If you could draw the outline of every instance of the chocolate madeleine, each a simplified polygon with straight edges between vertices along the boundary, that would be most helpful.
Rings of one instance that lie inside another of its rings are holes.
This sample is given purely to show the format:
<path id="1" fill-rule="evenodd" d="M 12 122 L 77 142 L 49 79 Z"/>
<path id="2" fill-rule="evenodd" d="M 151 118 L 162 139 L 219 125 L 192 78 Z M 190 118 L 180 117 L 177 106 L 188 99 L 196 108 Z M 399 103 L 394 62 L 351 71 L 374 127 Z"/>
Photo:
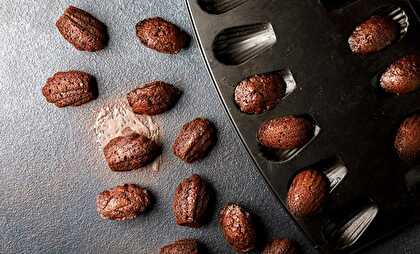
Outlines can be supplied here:
<path id="1" fill-rule="evenodd" d="M 129 104 L 132 108 L 133 112 L 139 114 L 151 115 L 155 115 L 163 113 L 171 109 L 175 105 L 179 98 L 181 94 L 180 90 L 175 87 L 174 86 L 161 81 L 154 81 L 136 89 L 128 93 L 127 97 Z"/>
<path id="2" fill-rule="evenodd" d="M 256 244 L 256 231 L 254 223 L 251 215 L 243 208 L 236 204 L 227 204 L 221 211 L 219 215 L 219 225 L 223 233 L 225 239 L 229 244 L 232 248 L 238 252 L 245 253 L 250 251 L 254 249 Z"/>
<path id="3" fill-rule="evenodd" d="M 419 113 L 409 117 L 402 122 L 397 132 L 394 143 L 394 146 L 400 158 L 405 161 L 410 162 L 418 162 L 420 158 L 420 117 Z"/>
<path id="4" fill-rule="evenodd" d="M 89 74 L 85 72 L 77 71 L 68 71 L 66 72 L 58 72 L 48 79 L 46 83 L 42 89 L 42 93 L 48 102 L 53 103 L 58 107 L 75 106 L 79 106 L 92 100 L 97 97 L 97 90 L 96 81 L 94 77 Z"/>
<path id="5" fill-rule="evenodd" d="M 164 246 L 160 248 L 160 254 L 197 254 L 204 253 L 199 250 L 199 244 L 198 240 L 194 239 L 181 239 L 183 240 L 178 240 L 174 242 Z"/>
<path id="6" fill-rule="evenodd" d="M 104 219 L 115 220 L 119 221 L 124 220 L 128 220 L 133 219 L 150 207 L 151 203 L 151 197 L 149 193 L 146 189 L 140 187 L 134 184 L 125 184 L 104 191 L 100 193 L 97 197 L 96 202 L 97 211 L 100 216 Z"/>
<path id="7" fill-rule="evenodd" d="M 257 138 L 260 144 L 268 148 L 275 149 L 285 150 L 297 148 L 302 146 L 308 142 L 314 135 L 314 126 L 312 122 L 302 117 L 288 116 L 283 117 L 275 118 L 262 123 L 257 133 Z"/>
<path id="8" fill-rule="evenodd" d="M 196 228 L 202 226 L 202 225 L 208 214 L 207 210 L 209 201 L 209 191 L 206 183 L 202 180 L 200 176 L 195 174 L 190 177 L 185 179 L 179 184 L 177 188 L 173 199 L 173 203 L 172 207 L 175 218 L 178 225 L 191 227 Z"/>
<path id="9" fill-rule="evenodd" d="M 357 54 L 364 55 L 372 53 L 377 52 L 385 48 L 391 44 L 399 38 L 400 27 L 398 23 L 394 21 L 391 17 L 387 16 L 372 16 L 367 20 L 357 26 L 348 40 L 349 45 L 352 52 Z"/>
<path id="10" fill-rule="evenodd" d="M 104 153 L 107 163 L 111 170 L 116 171 L 128 171 L 140 168 L 152 162 L 159 155 L 161 151 L 161 147 L 152 140 L 141 134 L 134 133 L 124 136 L 120 136 L 113 139 L 106 145 L 104 149 Z"/>
<path id="11" fill-rule="evenodd" d="M 171 54 L 176 54 L 180 52 L 182 48 L 186 46 L 188 35 L 177 26 L 174 24 L 159 17 L 154 17 L 143 20 L 136 25 L 136 33 L 141 43 L 147 47 L 162 53 Z"/>
<path id="12" fill-rule="evenodd" d="M 205 157 L 209 152 L 213 146 L 216 140 L 216 131 L 213 125 L 209 120 L 201 118 L 197 118 L 190 122 L 185 124 L 182 128 L 175 141 L 173 145 L 173 153 L 178 157 L 187 163 L 191 163 L 201 159 Z"/>
<path id="13" fill-rule="evenodd" d="M 259 114 L 265 111 L 273 109 L 285 95 L 286 89 L 286 84 L 283 79 L 279 72 L 273 72 L 267 73 L 253 75 L 242 81 L 236 86 L 235 91 L 234 98 L 236 103 L 239 107 L 242 112 Z"/>
<path id="14" fill-rule="evenodd" d="M 88 51 L 92 52 L 97 51 L 103 49 L 106 45 L 108 40 L 108 36 L 106 27 L 103 23 L 87 12 L 73 6 L 69 6 L 65 11 L 63 15 L 56 21 L 56 26 L 63 37 L 77 49 L 83 51 Z"/>
<path id="15" fill-rule="evenodd" d="M 400 94 L 406 94 L 414 91 L 418 89 L 420 85 L 420 54 L 411 54 L 406 56 L 399 59 L 387 68 L 380 78 L 380 85 L 384 91 L 389 93 Z"/>
<path id="16" fill-rule="evenodd" d="M 292 214 L 298 217 L 304 217 L 312 215 L 319 211 L 322 206 L 326 200 L 329 194 L 329 182 L 325 175 L 317 170 L 308 169 L 303 171 L 296 175 L 289 189 L 287 198 L 287 202 L 289 210 Z"/>

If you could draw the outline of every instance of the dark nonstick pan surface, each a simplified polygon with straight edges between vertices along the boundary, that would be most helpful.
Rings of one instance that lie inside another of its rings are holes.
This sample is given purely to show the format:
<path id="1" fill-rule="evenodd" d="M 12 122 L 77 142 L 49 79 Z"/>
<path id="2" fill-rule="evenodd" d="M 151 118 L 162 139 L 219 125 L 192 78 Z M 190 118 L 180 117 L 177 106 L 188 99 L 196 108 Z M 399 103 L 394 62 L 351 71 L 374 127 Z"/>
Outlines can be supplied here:
<path id="1" fill-rule="evenodd" d="M 419 50 L 419 22 L 416 10 L 409 1 L 341 1 L 341 5 L 334 1 L 270 1 L 190 1 L 189 6 L 201 47 L 216 86 L 228 112 L 246 147 L 260 171 L 280 201 L 285 204 L 288 187 L 294 175 L 304 168 L 313 167 L 326 171 L 330 170 L 329 161 L 337 161 L 348 171 L 337 180 L 339 184 L 332 193 L 332 197 L 322 212 L 308 219 L 295 218 L 302 229 L 321 252 L 330 253 L 353 252 L 419 220 L 418 196 L 408 185 L 408 179 L 413 178 L 406 172 L 418 172 L 412 165 L 408 165 L 399 159 L 393 147 L 395 132 L 403 119 L 417 110 L 420 105 L 418 92 L 403 96 L 387 95 L 377 89 L 377 79 L 387 66 L 400 57 Z M 259 73 L 266 73 L 273 71 L 291 72 L 297 88 L 272 110 L 258 115 L 241 113 L 232 98 L 236 84 L 247 77 Z M 347 39 L 356 26 L 373 15 L 384 10 L 403 9 L 410 22 L 408 31 L 403 38 L 384 50 L 368 56 L 355 56 L 348 48 Z M 284 115 L 296 115 L 309 117 L 320 130 L 314 139 L 304 148 L 288 157 L 270 152 L 260 146 L 255 138 L 258 128 L 263 121 Z M 362 228 L 372 215 L 373 220 L 355 244 L 351 242 L 344 244 L 345 232 L 352 223 L 354 228 Z M 222 6 L 221 2 L 231 2 Z M 352 245 L 343 250 L 344 245 Z"/>

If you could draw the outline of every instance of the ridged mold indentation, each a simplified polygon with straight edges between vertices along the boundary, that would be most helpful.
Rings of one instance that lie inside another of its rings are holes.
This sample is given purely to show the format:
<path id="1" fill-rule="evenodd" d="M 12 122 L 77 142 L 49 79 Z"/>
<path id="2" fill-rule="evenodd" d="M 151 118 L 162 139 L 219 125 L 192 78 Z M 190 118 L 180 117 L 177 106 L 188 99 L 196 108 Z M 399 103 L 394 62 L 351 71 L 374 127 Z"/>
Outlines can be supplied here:
<path id="1" fill-rule="evenodd" d="M 334 164 L 326 169 L 325 173 L 330 183 L 330 192 L 332 192 L 344 179 L 347 175 L 348 174 L 348 170 L 347 168 L 341 160 L 337 160 Z"/>
<path id="2" fill-rule="evenodd" d="M 399 24 L 400 28 L 400 33 L 399 40 L 401 40 L 407 34 L 409 26 L 409 20 L 408 16 L 405 11 L 401 7 L 393 5 L 389 5 L 380 8 L 373 13 L 376 15 L 388 16 L 394 20 L 395 22 Z"/>
<path id="3" fill-rule="evenodd" d="M 228 28 L 223 30 L 217 35 L 213 44 L 213 52 L 217 60 L 227 65 L 238 65 L 246 62 L 251 59 L 255 58 L 266 50 L 272 47 L 276 42 L 276 36 L 273 28 L 270 23 L 259 23 L 257 24 L 252 24 Z"/>
<path id="4" fill-rule="evenodd" d="M 198 4 L 201 8 L 203 10 L 211 14 L 222 14 L 234 9 L 235 8 L 243 4 L 249 0 L 197 0 Z"/>
<path id="5" fill-rule="evenodd" d="M 355 244 L 362 236 L 369 227 L 377 215 L 379 211 L 378 206 L 372 202 L 358 209 L 348 220 L 342 221 L 342 223 L 328 225 L 327 228 L 326 236 L 331 245 L 333 245 L 335 249 L 345 249 Z"/>

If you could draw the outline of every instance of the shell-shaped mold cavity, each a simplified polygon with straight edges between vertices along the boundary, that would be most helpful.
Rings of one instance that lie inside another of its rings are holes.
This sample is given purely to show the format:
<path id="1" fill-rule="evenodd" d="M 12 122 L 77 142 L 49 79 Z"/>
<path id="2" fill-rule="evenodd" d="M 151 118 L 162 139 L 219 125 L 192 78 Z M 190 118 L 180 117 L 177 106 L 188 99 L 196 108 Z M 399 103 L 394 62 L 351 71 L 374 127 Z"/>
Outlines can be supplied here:
<path id="1" fill-rule="evenodd" d="M 379 210 L 377 205 L 372 202 L 369 204 L 367 204 L 361 207 L 353 213 L 350 219 L 344 220 L 336 224 L 332 223 L 328 224 L 324 232 L 327 239 L 332 246 L 336 249 L 345 249 L 353 245 L 361 238 L 364 233 L 369 227 L 377 215 Z"/>
<path id="2" fill-rule="evenodd" d="M 280 71 L 280 73 L 282 76 L 286 84 L 286 89 L 285 96 L 282 98 L 286 98 L 289 95 L 296 89 L 297 85 L 292 73 L 290 69 L 287 68 Z"/>
<path id="3" fill-rule="evenodd" d="M 323 170 L 325 174 L 329 180 L 330 184 L 330 192 L 331 192 L 343 181 L 346 176 L 348 172 L 348 170 L 341 159 L 339 158 L 335 158 L 332 164 L 331 164 Z"/>
<path id="4" fill-rule="evenodd" d="M 243 4 L 249 0 L 198 0 L 198 4 L 201 8 L 203 10 L 211 14 L 222 14 L 234 9 L 235 8 Z"/>
<path id="5" fill-rule="evenodd" d="M 272 47 L 276 42 L 276 36 L 273 28 L 270 23 L 259 23 L 257 24 L 252 24 L 228 28 L 223 30 L 217 35 L 213 44 L 213 52 L 217 60 L 227 65 L 238 65 L 246 62 L 251 59 L 255 58 L 266 50 Z"/>
<path id="6" fill-rule="evenodd" d="M 399 40 L 403 39 L 406 34 L 407 34 L 409 26 L 409 20 L 408 16 L 404 10 L 400 7 L 395 5 L 389 5 L 380 8 L 375 11 L 374 15 L 379 15 L 384 16 L 386 15 L 392 18 L 395 22 L 399 24 L 400 28 L 400 33 Z"/>
<path id="7" fill-rule="evenodd" d="M 285 150 L 280 150 L 267 148 L 260 144 L 259 146 L 260 152 L 261 155 L 268 160 L 280 163 L 285 163 L 291 160 L 295 157 L 315 140 L 321 131 L 321 128 L 313 118 L 309 115 L 305 114 L 306 115 L 298 115 L 295 117 L 299 117 L 304 118 L 312 122 L 313 126 L 313 134 L 311 139 L 303 145 L 297 148 Z"/>

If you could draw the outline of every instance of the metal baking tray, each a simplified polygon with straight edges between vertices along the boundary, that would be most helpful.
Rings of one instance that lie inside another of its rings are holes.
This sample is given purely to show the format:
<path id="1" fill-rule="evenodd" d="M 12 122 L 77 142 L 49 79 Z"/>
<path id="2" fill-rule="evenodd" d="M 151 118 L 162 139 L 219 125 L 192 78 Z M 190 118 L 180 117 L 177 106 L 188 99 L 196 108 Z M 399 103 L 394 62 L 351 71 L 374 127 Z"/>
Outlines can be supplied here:
<path id="1" fill-rule="evenodd" d="M 285 206 L 287 191 L 293 177 L 299 170 L 310 167 L 325 171 L 333 186 L 330 200 L 320 213 L 307 219 L 293 218 L 321 253 L 353 253 L 419 220 L 420 202 L 416 196 L 419 180 L 419 170 L 399 159 L 393 147 L 395 133 L 401 121 L 420 107 L 419 92 L 401 96 L 384 94 L 376 86 L 378 77 L 386 67 L 399 57 L 418 50 L 420 43 L 419 19 L 416 12 L 419 2 L 380 0 L 326 0 L 284 1 L 261 0 L 186 0 L 202 52 L 215 85 L 228 113 L 246 148 L 266 181 L 280 201 Z M 403 13 L 408 20 L 408 29 L 403 38 L 382 51 L 366 56 L 356 56 L 350 50 L 346 41 L 354 28 L 363 21 L 376 13 L 396 10 Z M 261 148 L 256 139 L 257 129 L 263 121 L 283 115 L 303 115 L 312 119 L 316 125 L 316 137 L 302 149 L 285 153 L 274 154 Z M 241 113 L 233 99 L 234 88 L 242 80 L 251 75 L 281 70 L 290 90 L 288 94 L 273 110 L 257 115 Z"/>

